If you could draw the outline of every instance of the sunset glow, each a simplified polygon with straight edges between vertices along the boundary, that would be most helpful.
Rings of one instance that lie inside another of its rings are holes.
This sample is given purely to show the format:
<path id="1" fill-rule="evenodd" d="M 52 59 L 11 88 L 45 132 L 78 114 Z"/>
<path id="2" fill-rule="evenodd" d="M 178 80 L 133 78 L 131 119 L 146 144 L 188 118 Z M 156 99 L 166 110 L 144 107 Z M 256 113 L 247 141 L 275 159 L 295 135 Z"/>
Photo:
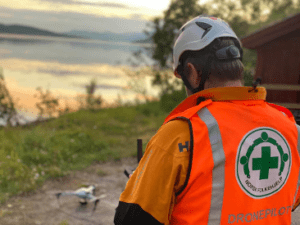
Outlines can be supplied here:
<path id="1" fill-rule="evenodd" d="M 67 1 L 43 0 L 32 0 L 12 1 L 8 1 L 2 0 L 0 3 L 0 7 L 4 7 L 14 9 L 23 10 L 46 11 L 52 11 L 58 13 L 69 12 L 86 14 L 95 16 L 106 17 L 118 17 L 131 18 L 137 16 L 145 19 L 149 19 L 154 16 L 157 16 L 161 14 L 163 10 L 167 9 L 169 4 L 169 0 L 165 0 L 159 1 L 158 0 L 150 1 L 130 0 L 132 1 L 116 0 L 110 2 L 95 0 Z M 0 17 L 10 17 L 11 15 L 7 13 L 1 13 Z"/>
<path id="2" fill-rule="evenodd" d="M 43 91 L 50 90 L 54 97 L 62 99 L 61 106 L 65 107 L 67 101 L 69 107 L 76 108 L 79 103 L 74 99 L 81 94 L 85 94 L 85 87 L 90 83 L 91 79 L 96 78 L 98 87 L 95 94 L 103 96 L 107 104 L 115 101 L 119 94 L 124 101 L 128 100 L 132 101 L 135 97 L 142 99 L 143 97 L 128 89 L 129 78 L 124 72 L 124 67 L 128 67 L 126 60 L 130 53 L 129 47 L 118 45 L 111 46 L 99 41 L 87 40 L 83 43 L 76 41 L 45 37 L 39 37 L 15 34 L 0 34 L 1 38 L 19 41 L 4 41 L 0 47 L 0 66 L 3 70 L 6 85 L 13 99 L 17 100 L 17 108 L 22 110 L 28 117 L 37 117 L 37 87 L 42 87 Z M 124 33 L 133 34 L 143 33 L 149 20 L 156 16 L 161 16 L 164 10 L 168 8 L 171 0 L 154 0 L 150 1 L 132 0 L 10 0 L 0 0 L 0 23 L 6 25 L 17 25 L 26 26 L 58 33 L 65 33 L 73 31 L 82 31 L 100 33 Z M 116 65 L 114 57 L 118 54 L 122 56 L 120 65 Z M 29 42 L 37 39 L 49 42 L 44 45 L 39 42 Z M 68 57 L 81 60 L 75 63 L 68 61 Z M 68 51 L 70 55 L 55 46 L 67 46 L 63 49 Z M 92 54 L 96 60 L 90 62 L 88 56 Z M 99 52 L 94 51 L 90 46 L 94 45 L 98 48 Z M 148 79 L 147 84 L 147 88 L 151 86 Z M 109 56 L 111 60 L 103 62 Z M 84 64 L 81 59 L 85 59 Z"/>

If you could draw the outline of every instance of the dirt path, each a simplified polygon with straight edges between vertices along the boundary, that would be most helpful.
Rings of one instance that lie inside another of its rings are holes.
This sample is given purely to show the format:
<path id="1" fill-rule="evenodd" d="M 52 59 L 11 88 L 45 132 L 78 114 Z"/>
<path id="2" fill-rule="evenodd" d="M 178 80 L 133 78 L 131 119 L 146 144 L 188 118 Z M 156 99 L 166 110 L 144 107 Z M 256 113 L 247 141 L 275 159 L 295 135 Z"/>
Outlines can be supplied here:
<path id="1" fill-rule="evenodd" d="M 19 196 L 11 198 L 6 204 L 0 207 L 0 225 L 96 225 L 109 225 L 113 224 L 113 218 L 120 194 L 126 185 L 127 179 L 123 172 L 126 167 L 137 167 L 136 158 L 127 158 L 117 162 L 110 162 L 94 165 L 82 171 L 77 171 L 70 175 L 63 178 L 49 180 L 38 190 L 35 193 L 28 196 Z M 75 190 L 84 184 L 89 185 L 96 184 L 96 197 L 105 193 L 106 197 L 102 199 L 93 214 L 93 204 L 90 203 L 85 206 L 81 206 L 77 197 L 68 196 L 59 198 L 59 202 L 56 198 L 55 193 L 62 191 Z M 293 213 L 293 225 L 300 225 L 300 208 Z"/>
<path id="2" fill-rule="evenodd" d="M 86 225 L 109 225 L 113 224 L 113 218 L 120 194 L 126 185 L 127 179 L 123 172 L 126 167 L 136 167 L 137 163 L 136 157 L 135 158 L 122 159 L 120 162 L 111 162 L 94 165 L 82 171 L 77 171 L 70 175 L 63 178 L 49 180 L 35 193 L 29 196 L 19 196 L 11 198 L 4 206 L 0 207 L 0 224 L 3 225 Z M 96 197 L 103 194 L 107 195 L 99 203 L 94 213 L 92 214 L 94 205 L 90 203 L 85 206 L 81 206 L 79 202 L 79 198 L 72 196 L 61 197 L 58 202 L 56 198 L 55 193 L 62 191 L 75 190 L 79 188 L 81 184 L 96 185 Z M 99 177 L 99 170 L 102 170 Z"/>

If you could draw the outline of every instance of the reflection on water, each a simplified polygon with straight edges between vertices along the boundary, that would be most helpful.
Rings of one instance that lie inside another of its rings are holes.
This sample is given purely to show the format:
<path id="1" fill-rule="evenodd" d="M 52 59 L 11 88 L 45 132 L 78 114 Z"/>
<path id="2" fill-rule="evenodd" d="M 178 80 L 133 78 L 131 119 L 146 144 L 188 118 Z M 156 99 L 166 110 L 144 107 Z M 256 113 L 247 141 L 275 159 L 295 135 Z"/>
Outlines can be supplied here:
<path id="1" fill-rule="evenodd" d="M 54 95 L 68 100 L 70 104 L 75 104 L 74 99 L 77 95 L 85 93 L 85 86 L 90 82 L 92 78 L 96 78 L 97 82 L 96 95 L 100 95 L 108 102 L 115 101 L 120 94 L 124 100 L 133 100 L 137 94 L 128 90 L 127 85 L 129 78 L 123 70 L 129 67 L 127 60 L 131 57 L 133 51 L 139 50 L 140 46 L 128 43 L 112 43 L 92 40 L 59 38 L 37 37 L 29 39 L 26 35 L 0 35 L 0 65 L 4 70 L 4 76 L 9 90 L 13 96 L 18 99 L 24 111 L 27 111 L 27 116 L 31 114 L 35 119 L 37 111 L 35 105 L 37 99 L 33 97 L 37 92 L 36 87 L 48 88 Z M 157 96 L 157 90 L 151 88 L 149 78 L 144 82 L 140 82 L 147 87 L 149 93 Z"/>
<path id="2" fill-rule="evenodd" d="M 136 44 L 132 43 L 112 42 L 97 40 L 50 37 L 34 36 L 20 35 L 0 34 L 0 48 L 10 49 L 12 52 L 8 55 L 0 56 L 3 57 L 11 57 L 27 59 L 34 59 L 46 61 L 57 61 L 61 63 L 74 64 L 87 64 L 100 63 L 117 64 L 115 63 L 128 64 L 126 60 L 132 56 L 132 52 L 139 50 L 141 47 L 149 45 Z"/>

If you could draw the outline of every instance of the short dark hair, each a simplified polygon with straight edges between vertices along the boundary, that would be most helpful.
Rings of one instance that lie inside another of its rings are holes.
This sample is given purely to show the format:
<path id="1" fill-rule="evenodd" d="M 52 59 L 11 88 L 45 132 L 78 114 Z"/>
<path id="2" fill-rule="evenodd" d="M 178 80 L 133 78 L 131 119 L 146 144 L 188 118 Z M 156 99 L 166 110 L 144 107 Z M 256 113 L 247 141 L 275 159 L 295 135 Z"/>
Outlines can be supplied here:
<path id="1" fill-rule="evenodd" d="M 183 73 L 184 76 L 189 76 L 189 69 L 187 65 L 189 63 L 193 64 L 198 72 L 202 71 L 208 58 L 212 56 L 214 52 L 224 47 L 232 45 L 238 46 L 239 44 L 237 40 L 233 38 L 227 37 L 221 37 L 216 39 L 209 45 L 203 49 L 196 51 L 185 51 L 181 56 L 179 60 L 180 65 L 178 69 L 179 74 Z M 211 64 L 209 75 L 209 78 L 215 78 L 221 81 L 228 81 L 243 80 L 243 75 L 244 67 L 242 61 L 238 59 L 227 61 L 220 61 L 214 58 Z"/>

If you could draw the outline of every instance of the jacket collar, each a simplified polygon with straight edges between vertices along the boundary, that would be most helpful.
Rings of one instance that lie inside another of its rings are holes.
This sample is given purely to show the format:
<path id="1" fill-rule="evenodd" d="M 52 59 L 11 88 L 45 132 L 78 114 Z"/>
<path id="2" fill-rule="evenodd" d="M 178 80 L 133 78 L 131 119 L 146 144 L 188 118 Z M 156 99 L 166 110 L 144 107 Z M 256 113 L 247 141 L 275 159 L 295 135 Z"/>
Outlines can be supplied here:
<path id="1" fill-rule="evenodd" d="M 217 88 L 212 88 L 203 90 L 188 97 L 179 104 L 170 114 L 167 118 L 169 118 L 190 108 L 197 105 L 199 97 L 200 98 L 204 98 L 204 100 L 217 101 L 251 101 L 256 100 L 265 101 L 266 99 L 266 89 L 263 87 L 257 87 L 255 92 L 253 88 L 254 87 L 219 87 Z"/>

